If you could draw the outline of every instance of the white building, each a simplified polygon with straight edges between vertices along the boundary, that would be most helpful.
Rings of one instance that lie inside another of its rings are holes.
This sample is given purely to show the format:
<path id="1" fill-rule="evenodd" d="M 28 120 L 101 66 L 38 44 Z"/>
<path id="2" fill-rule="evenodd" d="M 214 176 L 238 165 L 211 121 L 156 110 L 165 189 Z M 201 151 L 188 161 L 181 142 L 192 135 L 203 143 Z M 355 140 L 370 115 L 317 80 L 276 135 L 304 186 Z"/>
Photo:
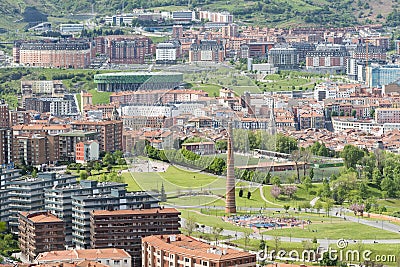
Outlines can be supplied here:
<path id="1" fill-rule="evenodd" d="M 80 33 L 84 29 L 84 25 L 82 24 L 61 24 L 60 27 L 60 32 L 65 33 Z"/>
<path id="2" fill-rule="evenodd" d="M 121 113 L 120 111 L 121 116 L 137 116 L 156 117 L 161 116 L 170 117 L 172 116 L 172 112 L 173 106 L 163 106 L 159 105 L 155 106 L 155 105 L 150 106 L 140 105 L 133 105 L 131 106 L 125 106 L 121 108 Z"/>
<path id="3" fill-rule="evenodd" d="M 97 141 L 91 140 L 90 141 L 82 142 L 77 143 L 75 151 L 76 155 L 76 163 L 86 163 L 90 161 L 94 161 L 99 159 L 99 144 Z"/>
<path id="4" fill-rule="evenodd" d="M 156 63 L 159 64 L 174 64 L 176 63 L 177 55 L 177 47 L 172 43 L 159 43 L 156 48 Z"/>

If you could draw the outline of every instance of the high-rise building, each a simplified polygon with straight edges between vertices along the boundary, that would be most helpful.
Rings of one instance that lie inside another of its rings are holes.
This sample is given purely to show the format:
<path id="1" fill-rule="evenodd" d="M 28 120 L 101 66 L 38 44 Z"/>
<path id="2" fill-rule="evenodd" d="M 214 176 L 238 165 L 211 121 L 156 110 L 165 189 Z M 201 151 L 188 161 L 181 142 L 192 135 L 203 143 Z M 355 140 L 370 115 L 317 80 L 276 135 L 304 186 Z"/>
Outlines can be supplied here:
<path id="1" fill-rule="evenodd" d="M 9 164 L 13 162 L 12 155 L 12 133 L 11 129 L 7 128 L 0 128 L 0 165 L 4 165 Z"/>
<path id="2" fill-rule="evenodd" d="M 268 63 L 272 64 L 280 69 L 297 69 L 299 66 L 299 58 L 298 53 L 296 48 L 286 47 L 274 47 L 269 50 L 268 55 Z"/>
<path id="3" fill-rule="evenodd" d="M 64 231 L 65 227 L 64 222 L 49 212 L 45 211 L 40 211 L 38 212 L 21 212 L 19 215 L 18 238 L 22 256 L 28 261 L 32 262 L 36 257 L 40 253 L 55 250 L 61 250 L 65 249 L 64 245 L 65 239 Z"/>
<path id="4" fill-rule="evenodd" d="M 4 207 L 8 211 L 3 213 L 4 217 L 0 217 L 0 221 L 8 222 L 11 232 L 17 233 L 18 221 L 18 212 L 28 212 L 44 210 L 45 208 L 45 195 L 44 193 L 45 189 L 51 188 L 56 185 L 76 183 L 76 177 L 69 175 L 62 175 L 54 173 L 39 173 L 37 178 L 29 177 L 24 177 L 18 176 L 6 182 L 2 189 L 0 191 L 0 197 L 7 198 L 9 201 L 0 200 L 0 203 L 8 202 L 8 206 Z"/>
<path id="5" fill-rule="evenodd" d="M 159 194 L 154 192 L 146 192 L 142 191 L 127 193 L 125 189 L 111 189 L 110 194 L 76 195 L 72 196 L 72 243 L 79 248 L 90 248 L 90 212 L 94 210 L 110 210 L 139 209 L 158 208 Z"/>
<path id="6" fill-rule="evenodd" d="M 108 182 L 100 183 L 96 181 L 86 180 L 82 180 L 78 183 L 74 182 L 74 183 L 55 185 L 54 187 L 45 189 L 45 209 L 49 211 L 65 222 L 66 226 L 65 237 L 66 245 L 72 246 L 72 197 L 78 195 L 90 196 L 94 195 L 99 196 L 109 195 L 112 189 L 121 190 L 125 190 L 126 184 L 112 182 Z"/>
<path id="7" fill-rule="evenodd" d="M 10 121 L 9 114 L 9 109 L 8 105 L 4 100 L 0 99 L 0 129 L 9 127 L 9 119 Z"/>
<path id="8" fill-rule="evenodd" d="M 72 126 L 74 130 L 89 131 L 94 131 L 98 133 L 99 150 L 102 151 L 111 152 L 119 150 L 122 150 L 122 134 L 123 122 L 120 120 L 111 120 L 105 121 L 76 121 L 72 122 Z"/>
<path id="9" fill-rule="evenodd" d="M 306 57 L 306 69 L 335 74 L 340 73 L 345 73 L 346 69 L 346 64 L 348 57 L 349 59 L 349 54 L 346 49 L 344 45 L 328 44 L 321 44 L 316 47 L 315 51 L 311 51 L 307 52 Z"/>
<path id="10" fill-rule="evenodd" d="M 125 250 L 132 256 L 133 266 L 141 266 L 141 242 L 143 237 L 154 235 L 162 235 L 179 234 L 180 220 L 179 216 L 180 212 L 174 208 L 158 208 L 154 209 L 122 210 L 106 211 L 108 210 L 95 210 L 90 213 L 90 229 L 91 247 L 95 249 L 98 248 L 117 247 Z"/>
<path id="11" fill-rule="evenodd" d="M 396 65 L 384 65 L 382 66 L 369 66 L 366 71 L 367 71 L 367 84 L 371 87 L 382 87 L 383 85 L 387 85 L 396 81 L 400 78 L 400 66 Z"/>

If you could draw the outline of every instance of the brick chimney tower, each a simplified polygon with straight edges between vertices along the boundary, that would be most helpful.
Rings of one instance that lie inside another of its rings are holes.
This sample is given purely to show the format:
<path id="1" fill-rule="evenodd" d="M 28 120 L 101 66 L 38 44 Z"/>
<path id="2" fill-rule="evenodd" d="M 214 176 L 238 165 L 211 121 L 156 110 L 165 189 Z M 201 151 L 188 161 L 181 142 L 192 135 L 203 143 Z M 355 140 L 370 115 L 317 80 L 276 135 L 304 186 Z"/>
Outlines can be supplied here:
<path id="1" fill-rule="evenodd" d="M 227 168 L 226 189 L 226 203 L 225 212 L 228 213 L 236 213 L 235 189 L 235 185 L 234 164 L 234 160 L 233 141 L 233 137 L 232 124 L 230 121 L 228 124 L 228 134 L 227 155 Z"/>

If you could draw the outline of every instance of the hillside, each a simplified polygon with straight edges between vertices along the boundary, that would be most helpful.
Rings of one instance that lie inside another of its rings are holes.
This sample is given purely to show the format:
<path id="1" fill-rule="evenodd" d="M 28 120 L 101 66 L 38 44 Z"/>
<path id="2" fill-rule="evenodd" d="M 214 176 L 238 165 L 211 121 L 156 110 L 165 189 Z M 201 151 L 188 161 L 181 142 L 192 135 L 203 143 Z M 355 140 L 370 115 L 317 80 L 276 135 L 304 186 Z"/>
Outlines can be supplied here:
<path id="1" fill-rule="evenodd" d="M 77 18 L 72 15 L 95 12 L 97 14 L 111 14 L 122 10 L 126 13 L 135 8 L 141 8 L 163 10 L 180 9 L 190 7 L 218 11 L 228 11 L 235 15 L 238 20 L 244 23 L 263 25 L 287 27 L 294 26 L 344 26 L 369 23 L 386 23 L 387 16 L 400 6 L 397 0 L 379 0 L 375 1 L 361 0 L 154 0 L 150 1 L 144 0 L 123 1 L 119 0 L 86 0 L 82 1 L 76 0 L 63 1 L 53 0 L 1 0 L 0 5 L 0 28 L 13 29 L 25 26 L 28 20 L 26 14 L 24 22 L 24 13 L 27 7 L 36 7 L 38 11 L 48 15 L 49 21 L 73 21 Z M 391 14 L 391 22 L 399 16 Z"/>

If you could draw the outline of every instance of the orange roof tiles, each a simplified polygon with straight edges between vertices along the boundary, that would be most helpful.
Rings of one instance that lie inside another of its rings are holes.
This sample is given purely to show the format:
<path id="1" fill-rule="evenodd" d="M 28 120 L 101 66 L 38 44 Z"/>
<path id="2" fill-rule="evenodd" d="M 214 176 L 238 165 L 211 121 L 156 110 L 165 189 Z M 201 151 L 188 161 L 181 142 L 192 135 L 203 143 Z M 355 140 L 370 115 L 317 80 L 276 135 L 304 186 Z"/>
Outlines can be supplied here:
<path id="1" fill-rule="evenodd" d="M 104 249 L 87 249 L 79 250 L 75 249 L 71 250 L 55 251 L 40 253 L 37 257 L 37 261 L 40 263 L 56 261 L 63 261 L 86 260 L 96 260 L 102 258 L 107 259 L 111 259 L 132 258 L 126 251 L 122 249 L 112 248 L 106 248 Z"/>
<path id="2" fill-rule="evenodd" d="M 60 222 L 64 222 L 56 216 L 48 212 L 48 213 L 43 212 L 39 212 L 35 214 L 35 212 L 32 213 L 28 212 L 20 212 L 21 215 L 25 217 L 29 220 L 35 223 L 47 223 Z"/>
<path id="3" fill-rule="evenodd" d="M 142 239 L 142 243 L 147 243 L 160 249 L 174 253 L 178 253 L 192 256 L 215 260 L 224 260 L 256 256 L 246 252 L 245 252 L 228 248 L 227 249 L 223 248 L 215 247 L 197 240 L 191 237 L 186 236 L 182 234 L 178 234 L 180 235 L 175 235 L 176 241 L 171 241 L 171 237 L 166 235 L 149 236 Z M 226 253 L 217 253 L 217 251 L 222 252 Z"/>

